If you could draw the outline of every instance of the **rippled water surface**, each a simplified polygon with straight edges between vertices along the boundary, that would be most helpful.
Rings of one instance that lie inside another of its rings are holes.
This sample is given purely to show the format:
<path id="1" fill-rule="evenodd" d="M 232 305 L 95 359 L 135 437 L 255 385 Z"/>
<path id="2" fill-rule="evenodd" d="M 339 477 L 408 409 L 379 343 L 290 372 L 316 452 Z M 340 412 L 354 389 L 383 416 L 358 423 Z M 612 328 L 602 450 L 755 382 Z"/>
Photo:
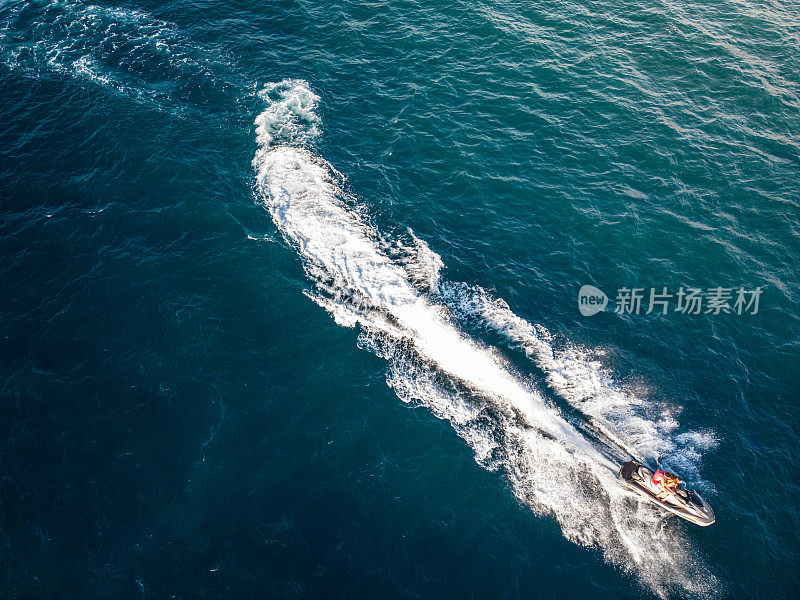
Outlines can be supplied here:
<path id="1" fill-rule="evenodd" d="M 779 0 L 607 2 L 160 2 L 2 1 L 0 8 L 0 592 L 8 598 L 367 598 L 790 598 L 800 594 L 798 368 L 800 364 L 800 8 Z M 620 488 L 614 470 L 630 456 L 677 471 L 714 506 L 717 522 L 706 529 L 669 517 Z M 676 311 L 679 288 L 730 288 L 730 311 Z M 590 317 L 578 311 L 578 290 L 587 283 L 608 293 L 608 309 Z M 618 313 L 620 289 L 643 288 L 642 310 Z M 737 289 L 761 290 L 758 309 L 735 310 Z M 672 293 L 667 312 L 647 311 L 650 289 Z"/>

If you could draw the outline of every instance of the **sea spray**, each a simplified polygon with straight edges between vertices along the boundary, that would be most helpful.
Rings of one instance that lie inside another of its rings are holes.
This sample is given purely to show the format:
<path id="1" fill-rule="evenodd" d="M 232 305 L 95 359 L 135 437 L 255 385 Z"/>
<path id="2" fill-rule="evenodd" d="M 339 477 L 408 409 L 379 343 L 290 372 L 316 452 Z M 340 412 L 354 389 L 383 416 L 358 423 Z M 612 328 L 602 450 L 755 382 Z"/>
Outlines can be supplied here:
<path id="1" fill-rule="evenodd" d="M 456 432 L 471 445 L 477 460 L 488 468 L 499 468 L 507 476 L 519 501 L 540 515 L 550 515 L 558 521 L 565 537 L 575 543 L 601 549 L 607 561 L 634 572 L 656 593 L 711 595 L 717 580 L 697 558 L 680 525 L 666 520 L 657 510 L 631 496 L 616 481 L 613 463 L 576 430 L 542 394 L 512 370 L 500 351 L 470 338 L 459 325 L 459 314 L 437 299 L 441 264 L 430 271 L 428 291 L 383 249 L 385 241 L 346 203 L 334 169 L 313 151 L 313 142 L 319 134 L 318 98 L 303 80 L 286 80 L 264 87 L 265 110 L 256 118 L 257 151 L 253 163 L 257 179 L 257 194 L 288 244 L 298 252 L 304 269 L 315 288 L 308 293 L 343 326 L 360 326 L 359 343 L 388 361 L 388 383 L 403 401 L 420 404 L 451 423 Z"/>

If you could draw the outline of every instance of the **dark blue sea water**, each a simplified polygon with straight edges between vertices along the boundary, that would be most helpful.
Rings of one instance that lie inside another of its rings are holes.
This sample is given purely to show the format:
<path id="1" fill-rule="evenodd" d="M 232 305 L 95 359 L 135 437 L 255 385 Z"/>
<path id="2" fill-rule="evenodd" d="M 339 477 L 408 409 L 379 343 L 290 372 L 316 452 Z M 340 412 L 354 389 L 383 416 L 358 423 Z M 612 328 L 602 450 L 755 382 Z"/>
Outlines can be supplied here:
<path id="1" fill-rule="evenodd" d="M 800 433 L 800 7 L 789 0 L 390 1 L 114 2 L 0 0 L 0 597 L 9 598 L 797 598 L 800 594 Z M 714 506 L 717 523 L 702 529 L 661 511 L 621 489 L 613 469 L 632 456 L 677 472 Z M 605 310 L 587 317 L 579 310 L 578 290 L 591 284 L 609 296 Z"/>

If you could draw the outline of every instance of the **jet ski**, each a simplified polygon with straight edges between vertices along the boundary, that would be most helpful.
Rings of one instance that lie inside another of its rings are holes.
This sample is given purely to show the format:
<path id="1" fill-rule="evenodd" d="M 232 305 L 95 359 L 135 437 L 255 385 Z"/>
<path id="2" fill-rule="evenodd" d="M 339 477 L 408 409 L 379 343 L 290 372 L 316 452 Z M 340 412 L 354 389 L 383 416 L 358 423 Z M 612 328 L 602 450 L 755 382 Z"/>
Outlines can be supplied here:
<path id="1" fill-rule="evenodd" d="M 715 523 L 715 516 L 713 510 L 703 498 L 696 492 L 685 488 L 681 485 L 672 494 L 666 495 L 661 488 L 652 482 L 654 472 L 637 461 L 629 461 L 620 468 L 618 478 L 625 486 L 659 506 L 691 522 L 701 526 L 707 526 Z"/>

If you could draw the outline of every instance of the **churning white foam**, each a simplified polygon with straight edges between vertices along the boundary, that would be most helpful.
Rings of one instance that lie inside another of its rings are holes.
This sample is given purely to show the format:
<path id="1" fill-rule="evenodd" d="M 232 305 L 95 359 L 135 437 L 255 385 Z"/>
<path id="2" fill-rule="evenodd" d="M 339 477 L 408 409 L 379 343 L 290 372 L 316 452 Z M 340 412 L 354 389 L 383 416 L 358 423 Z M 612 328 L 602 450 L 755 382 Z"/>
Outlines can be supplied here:
<path id="1" fill-rule="evenodd" d="M 546 376 L 548 385 L 561 397 L 588 419 L 590 427 L 599 433 L 622 461 L 629 457 L 660 462 L 692 478 L 692 482 L 709 491 L 712 487 L 708 482 L 700 481 L 696 466 L 701 456 L 700 451 L 714 447 L 717 441 L 712 431 L 678 433 L 678 409 L 673 405 L 652 401 L 643 385 L 633 389 L 620 385 L 601 360 L 602 351 L 590 350 L 570 342 L 555 346 L 552 334 L 543 326 L 531 324 L 514 313 L 505 301 L 494 297 L 480 287 L 459 283 L 448 283 L 439 289 L 447 305 L 457 313 L 499 333 L 524 352 Z"/>
<path id="2" fill-rule="evenodd" d="M 319 133 L 318 98 L 303 80 L 286 80 L 266 86 L 262 93 L 266 108 L 256 119 L 257 150 L 253 163 L 256 172 L 258 196 L 286 240 L 298 253 L 315 290 L 308 294 L 343 326 L 361 325 L 359 344 L 388 360 L 388 383 L 403 401 L 424 405 L 440 418 L 446 419 L 473 450 L 477 461 L 488 468 L 503 470 L 519 500 L 538 514 L 554 516 L 568 540 L 601 549 L 607 560 L 626 569 L 633 569 L 654 591 L 665 596 L 672 589 L 704 596 L 715 586 L 715 578 L 701 565 L 680 526 L 624 491 L 615 480 L 615 465 L 559 413 L 543 394 L 513 370 L 500 351 L 470 338 L 459 325 L 460 313 L 443 301 L 439 291 L 441 260 L 419 239 L 405 261 L 393 258 L 392 242 L 387 243 L 367 224 L 338 184 L 339 176 L 329 164 L 313 152 L 310 146 Z"/>

